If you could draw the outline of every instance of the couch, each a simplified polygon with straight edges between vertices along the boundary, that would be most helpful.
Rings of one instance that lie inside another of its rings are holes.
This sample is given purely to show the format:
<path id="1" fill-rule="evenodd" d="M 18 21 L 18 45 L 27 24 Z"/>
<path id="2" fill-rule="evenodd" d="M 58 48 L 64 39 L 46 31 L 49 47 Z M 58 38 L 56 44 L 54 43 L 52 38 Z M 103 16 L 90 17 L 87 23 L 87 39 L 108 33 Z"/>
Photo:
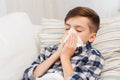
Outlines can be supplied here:
<path id="1" fill-rule="evenodd" d="M 31 22 L 29 17 L 26 13 L 22 12 L 16 12 L 0 18 L 0 62 L 0 80 L 21 80 L 24 71 L 37 57 L 38 53 L 40 53 L 41 48 L 42 48 L 47 45 L 52 45 L 50 44 L 58 43 L 63 35 L 64 29 L 64 22 L 61 20 L 55 19 L 51 19 L 43 18 L 41 24 L 42 25 L 33 25 Z M 104 68 L 101 74 L 100 79 L 101 80 L 120 80 L 120 34 L 120 17 L 115 18 L 105 19 L 101 21 L 100 30 L 99 30 L 96 38 L 93 44 L 93 47 L 96 48 L 102 52 L 104 57 L 105 57 L 105 63 Z"/>
<path id="2" fill-rule="evenodd" d="M 25 69 L 27 67 L 31 64 L 33 60 L 35 60 L 37 56 L 39 51 L 38 50 L 36 43 L 37 42 L 36 35 L 35 35 L 39 29 L 37 25 L 33 25 L 30 20 L 29 16 L 26 13 L 22 12 L 15 12 L 17 13 L 12 13 L 6 16 L 0 18 L 0 80 L 20 80 Z"/>

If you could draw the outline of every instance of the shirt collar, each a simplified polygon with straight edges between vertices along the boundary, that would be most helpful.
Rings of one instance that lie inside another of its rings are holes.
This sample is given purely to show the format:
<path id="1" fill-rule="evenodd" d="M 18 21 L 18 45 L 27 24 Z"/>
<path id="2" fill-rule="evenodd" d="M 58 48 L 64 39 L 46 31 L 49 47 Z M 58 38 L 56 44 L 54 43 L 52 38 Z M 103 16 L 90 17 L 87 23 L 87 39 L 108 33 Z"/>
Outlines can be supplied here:
<path id="1" fill-rule="evenodd" d="M 92 48 L 91 44 L 92 43 L 88 41 L 86 44 L 85 48 L 88 50 Z"/>
<path id="2" fill-rule="evenodd" d="M 92 43 L 88 42 L 84 45 L 86 46 L 80 47 L 82 46 L 78 47 L 77 48 L 75 52 L 75 55 L 73 56 L 78 55 L 82 53 L 84 52 L 82 51 L 86 52 L 92 48 L 91 44 Z"/>

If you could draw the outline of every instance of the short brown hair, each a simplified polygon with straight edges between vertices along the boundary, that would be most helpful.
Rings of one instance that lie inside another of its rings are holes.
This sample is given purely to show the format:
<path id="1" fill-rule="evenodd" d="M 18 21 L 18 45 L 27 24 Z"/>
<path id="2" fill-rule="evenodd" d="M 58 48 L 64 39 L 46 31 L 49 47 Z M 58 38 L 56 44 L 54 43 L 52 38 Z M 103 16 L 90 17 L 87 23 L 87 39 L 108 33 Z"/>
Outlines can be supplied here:
<path id="1" fill-rule="evenodd" d="M 87 17 L 91 22 L 91 24 L 89 26 L 90 31 L 92 32 L 96 32 L 96 34 L 99 28 L 100 23 L 100 19 L 97 13 L 93 10 L 87 7 L 77 7 L 75 8 L 74 8 L 68 12 L 66 16 L 64 21 L 66 22 L 67 20 L 73 17 L 80 16 Z"/>

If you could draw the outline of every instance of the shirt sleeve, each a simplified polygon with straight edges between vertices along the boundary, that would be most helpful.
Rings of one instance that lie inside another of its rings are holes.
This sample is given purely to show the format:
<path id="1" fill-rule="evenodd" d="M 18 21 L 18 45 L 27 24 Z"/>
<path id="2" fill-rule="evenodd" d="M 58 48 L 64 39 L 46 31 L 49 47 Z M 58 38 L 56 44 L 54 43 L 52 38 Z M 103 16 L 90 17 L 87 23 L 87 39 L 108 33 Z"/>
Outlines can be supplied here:
<path id="1" fill-rule="evenodd" d="M 35 80 L 35 78 L 33 72 L 36 67 L 45 60 L 47 60 L 45 59 L 49 56 L 45 55 L 46 53 L 49 54 L 50 54 L 50 50 L 49 52 L 48 48 L 45 48 L 41 50 L 41 52 L 38 57 L 36 61 L 33 61 L 33 62 L 30 67 L 29 67 L 24 71 L 23 78 L 22 80 Z"/>
<path id="2" fill-rule="evenodd" d="M 79 62 L 75 68 L 75 72 L 74 72 L 69 76 L 68 80 L 97 80 L 98 79 L 100 74 L 103 67 L 104 61 L 104 59 L 100 52 L 94 49 L 91 50 L 87 52 L 89 53 L 86 54 L 89 54 L 82 59 L 83 60 L 78 60 Z M 82 61 L 82 66 L 81 64 Z"/>

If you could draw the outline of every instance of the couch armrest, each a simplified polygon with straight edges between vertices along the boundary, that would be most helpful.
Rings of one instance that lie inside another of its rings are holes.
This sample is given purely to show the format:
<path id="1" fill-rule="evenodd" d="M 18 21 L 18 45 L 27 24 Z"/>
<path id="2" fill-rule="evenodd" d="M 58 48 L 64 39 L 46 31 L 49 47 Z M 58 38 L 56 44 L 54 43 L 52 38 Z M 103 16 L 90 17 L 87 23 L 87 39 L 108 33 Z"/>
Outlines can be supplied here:
<path id="1" fill-rule="evenodd" d="M 38 35 L 39 35 L 39 32 L 40 34 L 42 30 L 42 26 L 40 25 L 33 25 L 34 29 L 33 27 L 34 30 L 33 30 L 35 38 L 37 49 L 40 53 L 40 39 Z"/>

